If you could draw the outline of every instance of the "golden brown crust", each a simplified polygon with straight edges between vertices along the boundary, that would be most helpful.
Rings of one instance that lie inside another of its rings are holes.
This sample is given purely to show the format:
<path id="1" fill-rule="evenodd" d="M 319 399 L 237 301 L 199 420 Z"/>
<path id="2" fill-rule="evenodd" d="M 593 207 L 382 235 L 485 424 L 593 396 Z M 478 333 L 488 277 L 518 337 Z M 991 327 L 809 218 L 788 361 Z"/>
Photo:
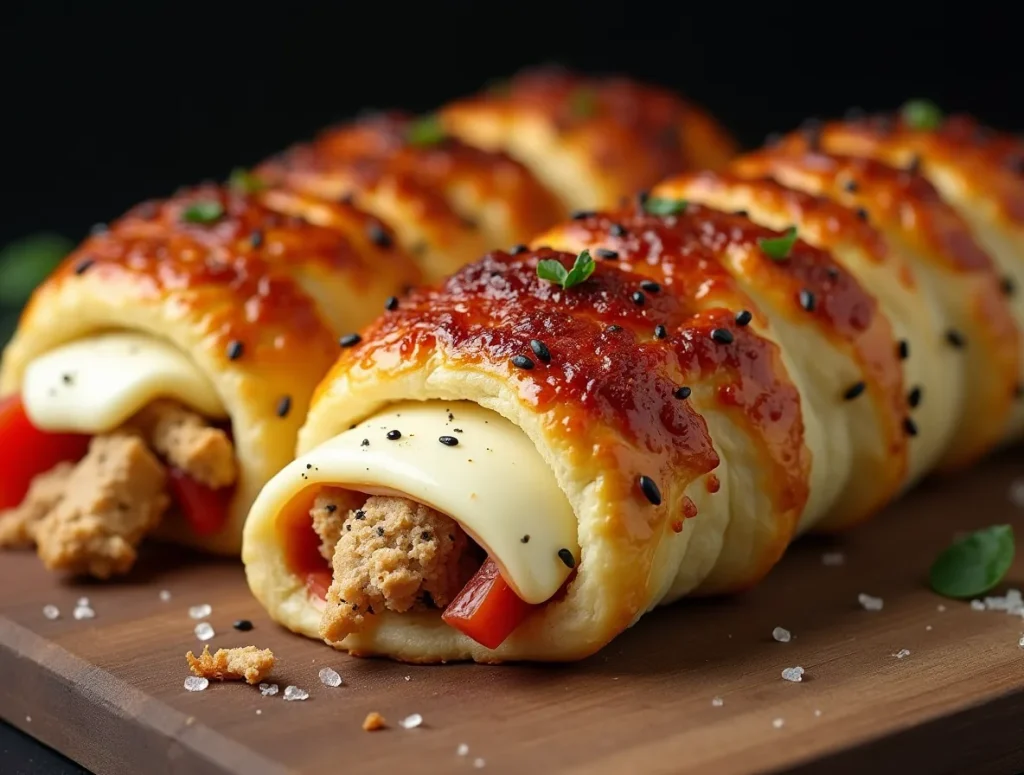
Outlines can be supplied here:
<path id="1" fill-rule="evenodd" d="M 587 77 L 558 67 L 526 70 L 498 87 L 450 104 L 440 111 L 447 128 L 469 142 L 491 148 L 505 149 L 531 167 L 545 181 L 565 175 L 579 177 L 576 181 L 564 180 L 554 186 L 570 208 L 617 207 L 621 198 L 650 186 L 672 172 L 701 167 L 720 168 L 737 152 L 735 141 L 702 110 L 667 90 L 619 77 Z M 576 172 L 558 173 L 567 164 L 576 166 Z"/>
<path id="2" fill-rule="evenodd" d="M 315 383 L 337 355 L 339 334 L 353 330 L 380 310 L 386 297 L 420 278 L 410 258 L 396 246 L 381 248 L 367 243 L 366 232 L 384 227 L 375 219 L 347 205 L 320 202 L 286 191 L 267 190 L 249 195 L 235 188 L 206 185 L 182 191 L 167 200 L 143 203 L 77 248 L 32 296 L 2 363 L 0 394 L 16 393 L 30 360 L 68 341 L 115 329 L 143 332 L 177 345 L 211 378 L 232 420 L 241 473 L 228 523 L 220 532 L 199 539 L 178 522 L 163 525 L 177 537 L 216 551 L 234 553 L 239 550 L 241 525 L 249 506 L 264 481 L 289 460 Z"/>
<path id="3" fill-rule="evenodd" d="M 332 201 L 352 201 L 394 224 L 405 247 L 418 256 L 430 280 L 437 280 L 491 248 L 516 244 L 560 219 L 565 213 L 558 200 L 521 165 L 505 155 L 468 146 L 430 125 L 431 118 L 417 120 L 407 114 L 391 111 L 328 129 L 307 144 L 297 145 L 260 166 L 256 174 L 267 180 Z"/>

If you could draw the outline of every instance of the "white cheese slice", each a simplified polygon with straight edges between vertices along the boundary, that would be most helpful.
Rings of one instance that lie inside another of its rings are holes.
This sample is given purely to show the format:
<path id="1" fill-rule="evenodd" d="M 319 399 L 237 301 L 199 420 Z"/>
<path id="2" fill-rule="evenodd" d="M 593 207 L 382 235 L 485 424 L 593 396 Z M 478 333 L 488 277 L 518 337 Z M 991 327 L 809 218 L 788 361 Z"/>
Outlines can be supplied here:
<path id="1" fill-rule="evenodd" d="M 573 567 L 580 559 L 575 513 L 551 470 L 525 433 L 502 416 L 469 402 L 426 401 L 395 404 L 361 424 L 334 437 L 288 465 L 265 486 L 252 508 L 249 519 L 272 519 L 307 488 L 314 485 L 331 485 L 372 495 L 395 495 L 419 502 L 453 518 L 499 565 L 503 577 L 524 601 L 539 604 L 553 597 L 572 570 L 559 553 L 567 550 Z M 440 442 L 441 436 L 458 440 L 454 446 Z M 388 432 L 400 432 L 400 438 L 388 439 Z"/>
<path id="2" fill-rule="evenodd" d="M 34 426 L 45 431 L 97 434 L 108 432 L 118 427 L 154 399 L 162 397 L 175 399 L 212 419 L 225 419 L 227 415 L 212 383 L 185 354 L 173 346 L 150 336 L 134 333 L 108 333 L 74 341 L 43 354 L 28 365 L 23 379 L 21 396 L 27 416 Z"/>

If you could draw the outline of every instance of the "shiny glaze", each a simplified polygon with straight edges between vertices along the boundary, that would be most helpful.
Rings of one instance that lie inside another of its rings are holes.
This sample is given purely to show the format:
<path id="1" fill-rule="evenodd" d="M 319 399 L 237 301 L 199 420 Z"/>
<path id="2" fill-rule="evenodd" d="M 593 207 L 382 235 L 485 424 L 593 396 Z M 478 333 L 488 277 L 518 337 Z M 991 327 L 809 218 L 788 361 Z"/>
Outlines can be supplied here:
<path id="1" fill-rule="evenodd" d="M 258 174 L 270 181 L 334 201 L 351 197 L 358 205 L 363 196 L 383 192 L 409 204 L 407 217 L 432 223 L 435 239 L 445 240 L 438 248 L 454 242 L 460 234 L 474 234 L 478 229 L 473 212 L 460 212 L 453 202 L 452 192 L 458 188 L 471 188 L 481 209 L 495 203 L 506 209 L 515 229 L 525 237 L 547 227 L 565 215 L 560 203 L 527 169 L 504 154 L 477 149 L 448 136 L 431 143 L 408 142 L 408 133 L 416 119 L 408 114 L 394 111 L 378 114 L 322 131 L 311 143 L 297 145 L 258 167 Z M 462 262 L 453 262 L 452 270 Z"/>
<path id="2" fill-rule="evenodd" d="M 794 132 L 782 140 L 783 148 L 809 150 L 813 145 L 830 152 L 855 156 L 869 156 L 906 169 L 918 156 L 926 173 L 930 163 L 953 168 L 974 192 L 995 202 L 1002 217 L 1018 226 L 1024 226 L 1024 144 L 1012 136 L 989 129 L 972 118 L 964 115 L 949 116 L 936 130 L 914 129 L 894 115 L 877 115 L 854 120 L 829 122 L 822 126 L 820 133 Z"/>
<path id="3" fill-rule="evenodd" d="M 265 360 L 287 362 L 293 348 L 310 341 L 321 341 L 326 352 L 337 345 L 312 299 L 301 288 L 295 276 L 305 270 L 344 274 L 356 292 L 370 280 L 375 267 L 340 229 L 313 225 L 302 218 L 302 199 L 283 192 L 265 192 L 249 196 L 222 186 L 206 185 L 179 192 L 170 199 L 140 204 L 103 231 L 88 238 L 63 263 L 46 282 L 57 286 L 90 278 L 131 281 L 139 299 L 155 302 L 171 297 L 183 313 L 193 310 L 203 315 L 211 344 L 226 362 L 228 342 L 244 341 L 247 354 Z M 182 214 L 192 205 L 214 201 L 223 207 L 224 216 L 209 224 L 185 222 Z M 368 216 L 348 207 L 332 205 L 334 218 L 356 231 L 366 228 Z M 253 234 L 261 235 L 255 246 Z"/>

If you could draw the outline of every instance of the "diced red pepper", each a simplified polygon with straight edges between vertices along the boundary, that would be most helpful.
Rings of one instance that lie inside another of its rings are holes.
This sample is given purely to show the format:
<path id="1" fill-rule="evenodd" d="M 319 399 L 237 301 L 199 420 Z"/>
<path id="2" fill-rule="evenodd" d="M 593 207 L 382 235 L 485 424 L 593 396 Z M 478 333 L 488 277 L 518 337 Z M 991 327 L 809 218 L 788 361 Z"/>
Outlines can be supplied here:
<path id="1" fill-rule="evenodd" d="M 480 568 L 442 614 L 443 621 L 462 632 L 485 647 L 495 650 L 521 624 L 536 606 L 523 601 L 502 577 L 498 566 L 489 556 Z"/>
<path id="2" fill-rule="evenodd" d="M 187 522 L 194 532 L 200 536 L 213 534 L 222 529 L 228 518 L 233 488 L 212 489 L 194 479 L 181 469 L 170 467 L 168 479 L 171 491 Z"/>

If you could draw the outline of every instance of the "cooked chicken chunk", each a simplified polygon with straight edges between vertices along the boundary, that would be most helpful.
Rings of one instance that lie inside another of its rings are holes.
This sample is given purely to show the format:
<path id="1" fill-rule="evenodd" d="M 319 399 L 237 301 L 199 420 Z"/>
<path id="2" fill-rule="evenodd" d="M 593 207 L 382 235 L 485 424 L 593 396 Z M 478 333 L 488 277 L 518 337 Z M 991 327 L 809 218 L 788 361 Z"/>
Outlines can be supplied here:
<path id="1" fill-rule="evenodd" d="M 259 649 L 253 646 L 219 650 L 211 655 L 208 646 L 204 646 L 203 652 L 197 657 L 190 650 L 185 656 L 192 672 L 197 676 L 224 681 L 233 680 L 244 680 L 252 686 L 258 683 L 273 669 L 276 659 L 271 649 Z"/>
<path id="2" fill-rule="evenodd" d="M 166 477 L 165 469 L 138 435 L 117 433 L 93 438 L 87 454 L 66 477 L 63 497 L 37 523 L 33 532 L 40 557 L 49 569 L 85 573 L 101 578 L 126 572 L 134 563 L 138 541 L 156 526 L 170 503 L 165 491 Z"/>
<path id="3" fill-rule="evenodd" d="M 132 419 L 131 424 L 140 430 L 150 446 L 172 466 L 183 470 L 193 479 L 213 489 L 217 489 L 233 485 L 238 474 L 234 448 L 227 434 L 221 429 L 210 426 L 206 419 L 181 405 L 167 400 L 159 400 L 151 403 Z"/>
<path id="4" fill-rule="evenodd" d="M 19 506 L 0 513 L 0 547 L 13 547 L 30 546 L 35 542 L 34 531 L 36 526 L 62 499 L 70 476 L 75 467 L 73 463 L 64 462 L 34 478 L 25 497 Z"/>
<path id="5" fill-rule="evenodd" d="M 327 595 L 327 605 L 321 621 L 321 634 L 328 642 L 336 642 L 363 627 L 367 617 L 382 609 L 403 613 L 417 606 L 445 607 L 459 591 L 473 570 L 468 538 L 452 519 L 421 504 L 403 498 L 376 496 L 369 498 L 361 508 L 349 511 L 341 524 L 333 556 L 333 580 Z M 329 546 L 336 522 L 320 519 L 321 539 Z M 344 493 L 328 490 L 323 493 L 322 507 L 332 501 L 343 502 Z"/>

